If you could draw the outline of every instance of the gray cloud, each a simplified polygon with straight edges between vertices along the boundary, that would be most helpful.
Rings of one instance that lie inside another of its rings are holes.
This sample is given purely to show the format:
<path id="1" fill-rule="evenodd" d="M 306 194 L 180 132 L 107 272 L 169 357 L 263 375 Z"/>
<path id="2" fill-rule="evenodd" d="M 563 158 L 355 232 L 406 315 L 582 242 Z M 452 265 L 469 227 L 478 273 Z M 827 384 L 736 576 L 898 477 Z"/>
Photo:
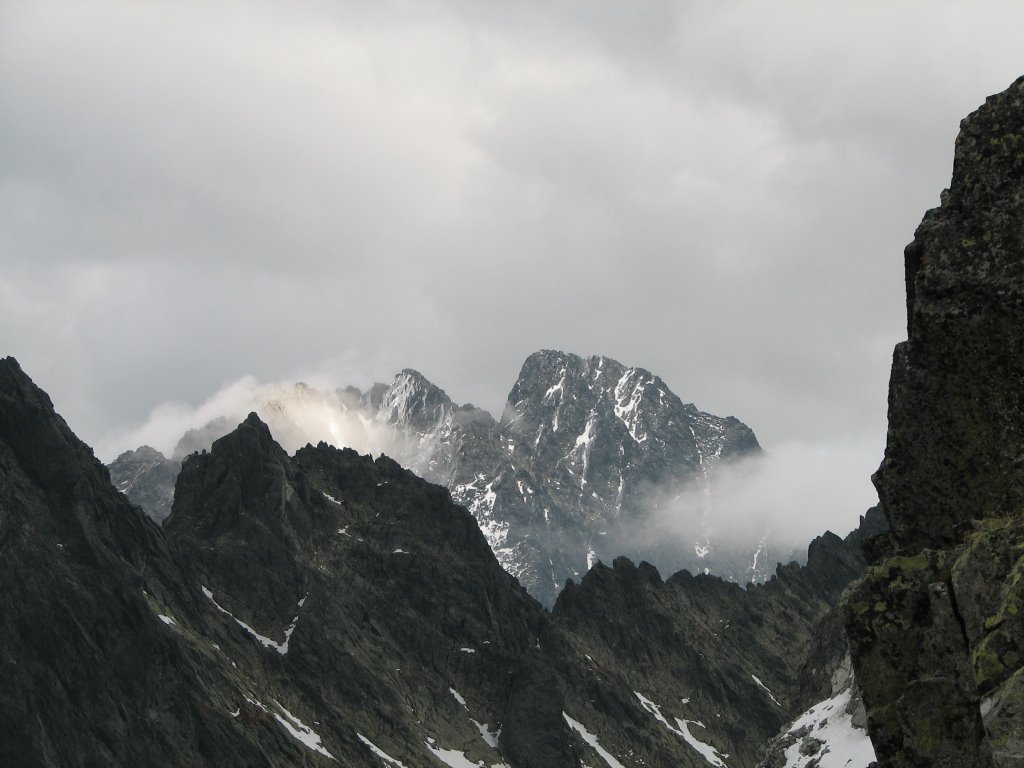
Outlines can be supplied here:
<path id="1" fill-rule="evenodd" d="M 680 552 L 691 552 L 695 541 L 707 540 L 719 546 L 755 549 L 761 544 L 766 545 L 774 557 L 784 557 L 791 551 L 799 557 L 809 541 L 828 529 L 842 537 L 857 526 L 859 518 L 875 501 L 874 491 L 869 478 L 858 470 L 878 458 L 873 441 L 848 440 L 825 443 L 784 442 L 762 455 L 717 466 L 714 493 L 709 497 L 704 482 L 695 482 L 680 488 L 656 488 L 649 495 L 644 526 L 632 526 L 628 532 L 635 550 L 644 551 L 677 547 Z"/>
<path id="2" fill-rule="evenodd" d="M 874 441 L 876 455 L 858 473 L 871 473 L 884 443 L 886 387 L 891 346 L 904 335 L 902 247 L 947 180 L 958 119 L 1024 70 L 1018 37 L 1024 10 L 1008 2 L 968 8 L 954 3 L 865 4 L 741 3 L 393 3 L 70 3 L 6 2 L 0 32 L 0 350 L 16 355 L 84 438 L 108 448 L 167 400 L 197 406 L 227 383 L 249 374 L 260 381 L 287 381 L 325 370 L 363 386 L 406 366 L 418 368 L 456 398 L 498 411 L 525 355 L 544 346 L 606 355 L 656 371 L 687 401 L 749 422 L 766 446 Z"/>

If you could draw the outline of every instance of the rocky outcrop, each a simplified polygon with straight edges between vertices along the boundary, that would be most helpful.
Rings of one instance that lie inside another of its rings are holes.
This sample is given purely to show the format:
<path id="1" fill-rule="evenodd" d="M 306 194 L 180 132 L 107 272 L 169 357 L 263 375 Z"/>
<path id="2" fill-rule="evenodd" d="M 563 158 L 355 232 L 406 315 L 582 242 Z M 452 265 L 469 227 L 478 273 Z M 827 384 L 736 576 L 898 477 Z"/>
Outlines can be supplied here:
<path id="1" fill-rule="evenodd" d="M 1024 760 L 1024 620 L 1019 612 L 1024 592 L 1024 293 L 1024 77 L 965 119 L 956 143 L 952 181 L 939 207 L 927 213 L 905 253 L 908 307 L 908 340 L 896 346 L 889 396 L 889 430 L 885 459 L 874 480 L 893 532 L 868 546 L 875 564 L 846 600 L 845 615 L 855 669 L 867 708 L 869 729 L 881 766 L 1019 766 Z"/>

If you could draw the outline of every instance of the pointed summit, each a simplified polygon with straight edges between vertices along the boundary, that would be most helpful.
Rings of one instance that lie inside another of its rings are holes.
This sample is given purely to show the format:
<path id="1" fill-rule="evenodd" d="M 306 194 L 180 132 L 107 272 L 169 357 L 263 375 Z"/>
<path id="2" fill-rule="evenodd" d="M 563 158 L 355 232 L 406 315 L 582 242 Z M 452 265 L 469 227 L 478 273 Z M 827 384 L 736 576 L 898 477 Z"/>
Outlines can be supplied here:
<path id="1" fill-rule="evenodd" d="M 99 483 L 106 480 L 106 470 L 95 458 L 91 449 L 76 437 L 62 417 L 57 414 L 48 395 L 38 388 L 12 356 L 0 360 L 0 449 L 5 449 L 24 471 L 50 490 L 67 493 L 78 482 Z"/>
<path id="2" fill-rule="evenodd" d="M 407 368 L 398 373 L 391 385 L 381 394 L 378 409 L 378 418 L 392 425 L 399 425 L 422 431 L 428 429 L 435 428 L 446 420 L 455 409 L 455 405 L 447 394 L 414 369 Z"/>

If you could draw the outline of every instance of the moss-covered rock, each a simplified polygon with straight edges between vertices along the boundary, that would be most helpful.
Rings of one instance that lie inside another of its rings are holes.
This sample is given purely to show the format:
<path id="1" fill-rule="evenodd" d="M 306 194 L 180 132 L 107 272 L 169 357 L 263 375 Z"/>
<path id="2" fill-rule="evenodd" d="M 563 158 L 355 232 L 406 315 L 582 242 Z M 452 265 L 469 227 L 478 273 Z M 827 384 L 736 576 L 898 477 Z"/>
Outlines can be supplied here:
<path id="1" fill-rule="evenodd" d="M 845 604 L 851 653 L 858 660 L 857 676 L 868 712 L 868 729 L 880 758 L 887 755 L 894 765 L 919 766 L 948 766 L 989 765 L 977 694 L 968 649 L 948 580 L 948 554 L 942 551 L 926 550 L 911 557 L 896 557 L 870 569 L 867 575 L 850 589 Z"/>

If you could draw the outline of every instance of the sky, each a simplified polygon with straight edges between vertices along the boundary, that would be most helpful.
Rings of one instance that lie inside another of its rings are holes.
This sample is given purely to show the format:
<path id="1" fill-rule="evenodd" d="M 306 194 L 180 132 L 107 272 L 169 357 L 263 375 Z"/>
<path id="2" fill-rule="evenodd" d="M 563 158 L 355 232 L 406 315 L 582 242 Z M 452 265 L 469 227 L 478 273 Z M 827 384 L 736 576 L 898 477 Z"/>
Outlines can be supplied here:
<path id="1" fill-rule="evenodd" d="M 81 437 L 107 461 L 158 422 L 179 431 L 226 391 L 280 381 L 364 386 L 416 367 L 455 399 L 499 413 L 526 355 L 543 347 L 606 356 L 658 373 L 683 400 L 748 423 L 769 453 L 824 457 L 837 502 L 857 511 L 874 501 L 868 477 L 883 456 L 891 347 L 906 335 L 902 250 L 947 183 L 959 120 L 1024 72 L 1024 6 L 1018 3 L 868 2 L 385 2 L 67 2 L 7 0 L 0 7 L 0 354 L 15 356 Z"/>

